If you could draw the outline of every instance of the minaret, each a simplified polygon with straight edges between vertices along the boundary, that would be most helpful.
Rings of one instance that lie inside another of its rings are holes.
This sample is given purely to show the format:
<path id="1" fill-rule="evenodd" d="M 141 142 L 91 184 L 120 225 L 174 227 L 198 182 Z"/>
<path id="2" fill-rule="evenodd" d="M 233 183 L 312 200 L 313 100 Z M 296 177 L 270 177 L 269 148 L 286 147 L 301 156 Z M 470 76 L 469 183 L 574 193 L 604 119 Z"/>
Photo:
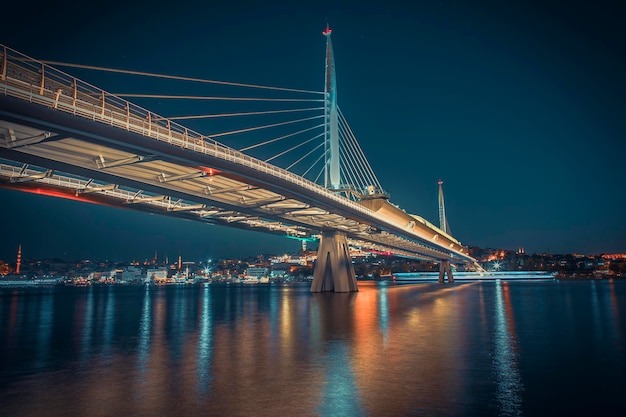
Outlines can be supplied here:
<path id="1" fill-rule="evenodd" d="M 325 78 L 325 103 L 324 107 L 325 121 L 325 139 L 324 143 L 325 159 L 325 174 L 324 185 L 326 188 L 337 189 L 340 185 L 339 136 L 338 121 L 338 114 L 336 94 L 336 83 L 334 57 L 331 39 L 331 31 L 327 23 L 326 30 L 322 32 L 326 39 L 326 55 Z"/>
<path id="2" fill-rule="evenodd" d="M 439 215 L 440 229 L 446 233 L 450 234 L 449 228 L 446 215 L 443 191 L 442 187 L 443 181 L 439 179 L 438 183 L 439 187 L 438 197 L 439 203 Z"/>
<path id="3" fill-rule="evenodd" d="M 21 244 L 19 244 L 18 248 L 16 265 L 16 269 L 15 274 L 18 275 L 20 274 L 21 262 Z"/>
<path id="4" fill-rule="evenodd" d="M 183 256 L 179 255 L 178 260 L 178 270 L 181 271 L 182 269 L 182 257 Z"/>

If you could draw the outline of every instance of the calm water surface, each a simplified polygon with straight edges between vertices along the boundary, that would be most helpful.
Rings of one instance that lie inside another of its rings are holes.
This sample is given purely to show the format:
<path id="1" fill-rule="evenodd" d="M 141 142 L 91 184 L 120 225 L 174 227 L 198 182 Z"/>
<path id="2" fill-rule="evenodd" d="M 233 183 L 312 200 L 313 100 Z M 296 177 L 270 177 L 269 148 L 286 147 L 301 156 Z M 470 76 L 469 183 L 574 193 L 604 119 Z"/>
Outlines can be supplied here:
<path id="1" fill-rule="evenodd" d="M 395 285 L 361 281 L 356 294 L 309 294 L 309 285 L 228 285 L 137 287 L 111 286 L 80 288 L 65 287 L 0 290 L 0 415 L 11 416 L 471 416 L 626 415 L 626 282 L 607 281 L 501 282 Z"/>

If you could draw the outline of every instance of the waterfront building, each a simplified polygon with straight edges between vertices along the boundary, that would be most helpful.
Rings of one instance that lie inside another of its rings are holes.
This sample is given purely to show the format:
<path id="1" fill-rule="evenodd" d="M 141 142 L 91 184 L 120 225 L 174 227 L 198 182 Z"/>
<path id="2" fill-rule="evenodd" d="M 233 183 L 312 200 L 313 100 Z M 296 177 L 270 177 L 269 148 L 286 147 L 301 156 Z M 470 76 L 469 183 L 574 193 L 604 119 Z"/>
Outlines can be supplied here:
<path id="1" fill-rule="evenodd" d="M 256 277 L 258 278 L 269 275 L 269 268 L 265 267 L 261 267 L 249 266 L 246 271 L 246 275 Z"/>
<path id="2" fill-rule="evenodd" d="M 121 275 L 121 280 L 124 282 L 128 283 L 132 283 L 141 282 L 142 280 L 142 273 L 141 269 L 135 266 L 130 266 L 124 270 L 123 271 Z"/>
<path id="3" fill-rule="evenodd" d="M 146 278 L 145 283 L 151 284 L 154 283 L 163 283 L 167 282 L 168 269 L 164 267 L 161 267 L 153 269 L 152 268 L 147 270 Z"/>

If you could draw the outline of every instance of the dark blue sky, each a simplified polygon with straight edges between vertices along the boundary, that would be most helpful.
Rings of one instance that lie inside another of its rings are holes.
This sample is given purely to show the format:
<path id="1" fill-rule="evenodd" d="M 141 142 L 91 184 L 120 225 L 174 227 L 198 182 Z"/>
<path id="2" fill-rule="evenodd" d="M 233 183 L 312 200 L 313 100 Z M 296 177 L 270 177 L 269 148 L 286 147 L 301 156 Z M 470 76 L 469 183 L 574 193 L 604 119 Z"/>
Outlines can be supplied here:
<path id="1" fill-rule="evenodd" d="M 232 81 L 319 90 L 323 89 L 324 39 L 321 33 L 327 18 L 333 30 L 339 104 L 393 203 L 437 223 L 437 179 L 444 179 L 448 217 L 452 232 L 463 244 L 514 249 L 523 245 L 527 252 L 588 253 L 626 252 L 624 165 L 626 154 L 626 64 L 625 7 L 618 2 L 548 1 L 460 1 L 380 2 L 278 1 L 256 2 L 146 2 L 67 3 L 61 2 L 33 8 L 27 3 L 0 26 L 0 42 L 36 58 Z M 298 241 L 139 213 L 0 190 L 3 220 L 0 259 L 14 259 L 17 243 L 23 243 L 25 256 L 145 258 L 157 251 L 186 257 L 254 255 L 259 252 L 296 251 Z M 79 72 L 83 79 L 104 88 L 117 88 L 111 74 Z"/>

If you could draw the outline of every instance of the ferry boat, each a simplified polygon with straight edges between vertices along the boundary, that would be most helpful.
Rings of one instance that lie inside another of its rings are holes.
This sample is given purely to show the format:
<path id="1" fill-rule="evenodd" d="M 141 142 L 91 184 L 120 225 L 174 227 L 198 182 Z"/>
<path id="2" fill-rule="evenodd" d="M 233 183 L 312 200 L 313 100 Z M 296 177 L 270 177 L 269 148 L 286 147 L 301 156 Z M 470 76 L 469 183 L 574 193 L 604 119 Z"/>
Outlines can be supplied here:
<path id="1" fill-rule="evenodd" d="M 12 274 L 10 275 L 0 276 L 0 286 L 15 287 L 23 286 L 48 285 L 62 285 L 64 282 L 64 278 L 60 277 L 29 277 L 25 275 L 16 275 Z"/>
<path id="2" fill-rule="evenodd" d="M 488 281 L 503 280 L 507 281 L 520 280 L 555 280 L 555 275 L 546 271 L 497 271 L 471 272 L 464 271 L 460 272 L 453 272 L 454 281 Z M 392 275 L 392 280 L 396 281 L 405 282 L 437 281 L 439 277 L 439 272 L 420 272 L 418 273 L 396 273 Z"/>
<path id="3" fill-rule="evenodd" d="M 244 284 L 257 284 L 259 283 L 259 279 L 255 276 L 246 275 L 241 281 Z"/>

